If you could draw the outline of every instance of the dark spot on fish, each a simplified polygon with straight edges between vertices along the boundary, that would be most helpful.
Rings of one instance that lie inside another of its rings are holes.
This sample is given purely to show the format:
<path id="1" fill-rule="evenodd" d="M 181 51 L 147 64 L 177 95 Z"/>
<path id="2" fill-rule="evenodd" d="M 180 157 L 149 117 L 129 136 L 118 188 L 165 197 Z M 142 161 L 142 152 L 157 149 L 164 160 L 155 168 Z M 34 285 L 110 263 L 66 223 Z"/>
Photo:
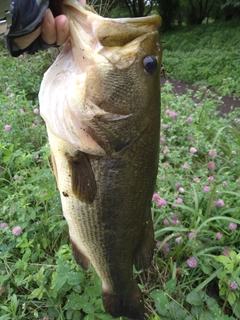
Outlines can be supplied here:
<path id="1" fill-rule="evenodd" d="M 147 74 L 151 74 L 155 72 L 158 66 L 158 64 L 156 58 L 153 56 L 146 56 L 143 60 L 143 66 L 144 70 Z"/>
<path id="2" fill-rule="evenodd" d="M 69 197 L 68 193 L 67 193 L 63 191 L 62 193 L 64 197 Z"/>

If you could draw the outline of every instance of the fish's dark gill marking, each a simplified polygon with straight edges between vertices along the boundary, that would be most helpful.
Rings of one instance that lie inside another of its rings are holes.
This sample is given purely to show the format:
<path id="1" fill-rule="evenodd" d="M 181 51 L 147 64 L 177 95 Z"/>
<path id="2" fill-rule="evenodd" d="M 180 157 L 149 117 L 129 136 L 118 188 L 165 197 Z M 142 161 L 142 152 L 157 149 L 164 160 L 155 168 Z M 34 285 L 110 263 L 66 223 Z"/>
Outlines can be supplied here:
<path id="1" fill-rule="evenodd" d="M 88 155 L 80 151 L 78 151 L 73 157 L 67 153 L 65 153 L 68 163 L 71 174 L 72 190 L 75 196 L 81 201 L 85 203 L 90 204 L 94 201 L 96 195 L 97 189 L 94 173 L 91 165 L 89 161 Z"/>

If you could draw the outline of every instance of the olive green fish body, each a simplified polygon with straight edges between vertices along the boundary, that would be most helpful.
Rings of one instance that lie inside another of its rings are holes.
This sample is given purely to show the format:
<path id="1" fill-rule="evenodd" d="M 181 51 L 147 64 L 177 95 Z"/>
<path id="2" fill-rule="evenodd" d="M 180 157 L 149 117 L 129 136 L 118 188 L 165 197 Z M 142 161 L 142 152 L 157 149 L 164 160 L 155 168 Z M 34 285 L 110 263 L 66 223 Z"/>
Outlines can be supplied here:
<path id="1" fill-rule="evenodd" d="M 133 263 L 138 270 L 149 267 L 152 258 L 154 246 L 153 226 L 151 218 L 151 202 L 158 166 L 160 118 L 160 98 L 159 71 L 161 55 L 161 48 L 157 29 L 160 24 L 159 16 L 135 19 L 105 19 L 88 10 L 71 0 L 64 0 L 65 9 L 70 21 L 71 36 L 70 41 L 51 68 L 45 74 L 40 93 L 40 108 L 47 127 L 54 170 L 61 197 L 63 212 L 68 224 L 70 237 L 74 255 L 77 263 L 87 270 L 92 263 L 102 282 L 104 307 L 113 317 L 126 316 L 133 319 L 144 319 L 144 307 L 142 295 L 133 277 Z M 146 63 L 145 57 L 150 57 L 150 67 Z"/>

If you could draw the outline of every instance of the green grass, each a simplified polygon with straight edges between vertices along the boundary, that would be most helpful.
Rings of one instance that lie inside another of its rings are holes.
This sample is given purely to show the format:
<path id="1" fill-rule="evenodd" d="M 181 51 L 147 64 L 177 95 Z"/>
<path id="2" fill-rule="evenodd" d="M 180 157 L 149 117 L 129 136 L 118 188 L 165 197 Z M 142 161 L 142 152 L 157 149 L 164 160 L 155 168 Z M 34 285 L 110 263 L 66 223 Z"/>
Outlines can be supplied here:
<path id="1" fill-rule="evenodd" d="M 240 85 L 238 80 L 240 72 L 240 45 L 238 37 L 240 31 L 239 20 L 227 22 L 216 22 L 211 24 L 188 27 L 183 27 L 175 31 L 162 34 L 161 37 L 164 42 L 163 49 L 163 58 L 164 66 L 167 71 L 167 77 L 202 86 L 206 86 L 217 90 L 218 94 L 240 97 Z"/>
<path id="2" fill-rule="evenodd" d="M 198 320 L 219 320 L 238 319 L 240 315 L 240 264 L 239 247 L 240 225 L 240 171 L 239 154 L 240 146 L 239 123 L 240 113 L 237 109 L 224 119 L 217 114 L 216 108 L 222 101 L 215 95 L 206 90 L 195 93 L 191 91 L 182 96 L 175 96 L 169 83 L 162 89 L 162 120 L 160 157 L 155 199 L 161 198 L 162 202 L 153 199 L 152 210 L 155 231 L 156 247 L 153 264 L 147 271 L 135 273 L 140 286 L 144 294 L 149 319 L 160 320 Z M 0 77 L 0 221 L 2 229 L 0 229 L 0 320 L 38 319 L 71 320 L 113 319 L 103 311 L 100 280 L 93 269 L 86 273 L 76 265 L 70 249 L 66 222 L 62 218 L 62 211 L 58 192 L 50 163 L 50 155 L 45 126 L 38 112 L 38 101 L 37 96 L 43 72 L 48 68 L 51 53 L 45 52 L 32 57 L 25 56 L 13 60 L 4 50 L 0 56 L 0 64 L 4 65 Z M 191 268 L 186 262 L 191 257 L 196 265 Z M 209 161 L 214 162 L 215 168 L 209 169 Z M 216 153 L 215 157 L 208 155 L 213 149 Z M 23 231 L 18 236 L 16 230 Z"/>

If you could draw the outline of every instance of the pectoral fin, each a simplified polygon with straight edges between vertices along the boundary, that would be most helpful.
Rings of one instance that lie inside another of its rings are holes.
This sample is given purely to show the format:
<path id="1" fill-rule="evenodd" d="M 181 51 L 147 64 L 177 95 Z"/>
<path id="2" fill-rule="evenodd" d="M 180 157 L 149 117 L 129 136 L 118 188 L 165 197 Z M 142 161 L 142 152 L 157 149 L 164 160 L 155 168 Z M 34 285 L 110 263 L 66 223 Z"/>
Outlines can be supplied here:
<path id="1" fill-rule="evenodd" d="M 69 168 L 71 173 L 72 189 L 74 195 L 81 201 L 90 204 L 93 202 L 96 195 L 97 188 L 94 174 L 89 160 L 88 155 L 80 151 L 79 151 L 73 156 L 66 153 L 65 155 L 68 161 Z"/>

